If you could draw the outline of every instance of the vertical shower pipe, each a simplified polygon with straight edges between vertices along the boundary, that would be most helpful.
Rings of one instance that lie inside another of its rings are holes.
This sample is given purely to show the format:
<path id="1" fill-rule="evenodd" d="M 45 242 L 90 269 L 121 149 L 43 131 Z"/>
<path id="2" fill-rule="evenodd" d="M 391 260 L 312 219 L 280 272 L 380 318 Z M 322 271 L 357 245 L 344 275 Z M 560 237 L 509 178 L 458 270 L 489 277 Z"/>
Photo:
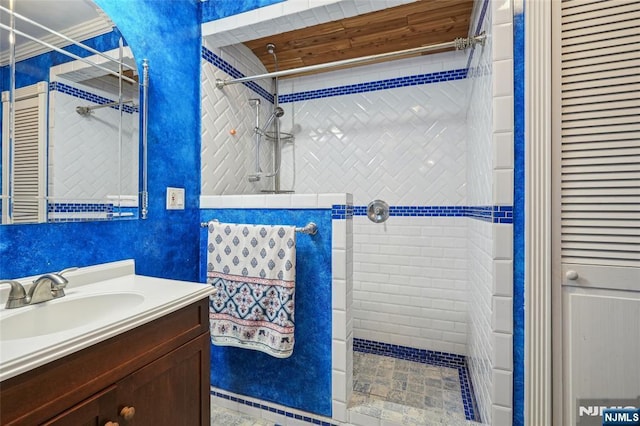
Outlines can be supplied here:
<path id="1" fill-rule="evenodd" d="M 274 122 L 276 138 L 275 139 L 275 146 L 274 161 L 275 165 L 274 188 L 274 192 L 279 193 L 281 189 L 280 174 L 281 176 L 281 149 L 280 126 L 280 120 L 277 116 Z M 275 90 L 274 97 L 274 108 L 278 108 L 278 77 L 274 77 L 274 86 Z"/>
<path id="2" fill-rule="evenodd" d="M 249 101 L 254 103 L 255 107 L 255 112 L 256 116 L 255 121 L 255 132 L 254 130 L 255 138 L 255 147 L 256 151 L 255 156 L 255 175 L 256 177 L 254 181 L 259 181 L 261 173 L 260 160 L 260 140 L 261 136 L 257 130 L 260 128 L 260 99 L 253 98 Z M 250 180 L 251 183 L 251 177 Z"/>
<path id="3" fill-rule="evenodd" d="M 274 125 L 275 129 L 274 164 L 275 175 L 274 178 L 274 193 L 279 193 L 281 189 L 280 174 L 281 176 L 281 149 L 280 126 L 280 119 L 275 116 Z M 279 107 L 278 96 L 279 90 L 278 83 L 278 78 L 277 76 L 273 78 L 274 86 L 274 110 Z M 275 45 L 270 42 L 267 46 L 268 52 L 272 54 L 274 58 L 274 68 L 277 73 L 278 70 L 278 63 L 275 51 Z"/>

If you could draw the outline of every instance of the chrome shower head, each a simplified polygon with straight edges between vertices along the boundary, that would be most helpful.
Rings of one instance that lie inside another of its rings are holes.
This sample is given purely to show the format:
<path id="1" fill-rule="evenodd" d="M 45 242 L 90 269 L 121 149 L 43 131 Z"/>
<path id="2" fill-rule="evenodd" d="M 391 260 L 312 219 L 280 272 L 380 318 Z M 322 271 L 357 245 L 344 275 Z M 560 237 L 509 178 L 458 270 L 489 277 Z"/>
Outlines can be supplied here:
<path id="1" fill-rule="evenodd" d="M 262 127 L 261 129 L 256 128 L 255 131 L 261 135 L 264 135 L 268 128 L 273 122 L 276 118 L 281 118 L 284 114 L 284 110 L 280 107 L 276 107 L 266 122 Z"/>
<path id="2" fill-rule="evenodd" d="M 266 46 L 267 52 L 273 56 L 274 60 L 274 67 L 277 72 L 278 70 L 278 63 L 277 56 L 275 52 L 276 47 L 275 44 L 271 43 L 268 43 Z"/>

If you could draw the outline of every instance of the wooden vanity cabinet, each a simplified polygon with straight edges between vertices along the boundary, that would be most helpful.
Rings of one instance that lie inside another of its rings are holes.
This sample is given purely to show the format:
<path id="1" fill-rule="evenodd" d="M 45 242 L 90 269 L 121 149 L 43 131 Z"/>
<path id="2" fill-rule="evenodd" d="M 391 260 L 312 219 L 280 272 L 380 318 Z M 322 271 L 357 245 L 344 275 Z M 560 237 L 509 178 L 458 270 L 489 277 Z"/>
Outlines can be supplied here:
<path id="1" fill-rule="evenodd" d="M 210 346 L 207 298 L 187 307 L 100 343 L 0 383 L 0 425 L 105 426 L 181 425 L 190 426 L 210 424 L 209 368 Z"/>

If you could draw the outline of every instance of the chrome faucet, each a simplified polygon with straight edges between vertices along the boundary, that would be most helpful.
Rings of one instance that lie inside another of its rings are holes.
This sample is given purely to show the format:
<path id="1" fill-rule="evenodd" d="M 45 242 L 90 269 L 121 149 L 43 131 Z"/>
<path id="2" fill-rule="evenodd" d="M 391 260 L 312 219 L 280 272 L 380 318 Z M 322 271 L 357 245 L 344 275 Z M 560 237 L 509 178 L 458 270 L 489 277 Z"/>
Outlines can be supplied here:
<path id="1" fill-rule="evenodd" d="M 7 280 L 0 282 L 0 284 L 10 284 L 11 288 L 5 307 L 7 309 L 11 309 L 20 307 L 25 306 L 28 304 L 26 292 L 25 292 L 24 288 L 20 282 L 13 280 Z"/>
<path id="2" fill-rule="evenodd" d="M 65 296 L 64 289 L 69 281 L 61 275 L 79 268 L 75 267 L 65 269 L 57 273 L 48 273 L 41 276 L 35 280 L 27 293 L 22 285 L 18 281 L 10 280 L 4 281 L 0 283 L 3 284 L 7 283 L 11 285 L 11 289 L 5 307 L 6 309 L 10 309 L 44 302 Z"/>

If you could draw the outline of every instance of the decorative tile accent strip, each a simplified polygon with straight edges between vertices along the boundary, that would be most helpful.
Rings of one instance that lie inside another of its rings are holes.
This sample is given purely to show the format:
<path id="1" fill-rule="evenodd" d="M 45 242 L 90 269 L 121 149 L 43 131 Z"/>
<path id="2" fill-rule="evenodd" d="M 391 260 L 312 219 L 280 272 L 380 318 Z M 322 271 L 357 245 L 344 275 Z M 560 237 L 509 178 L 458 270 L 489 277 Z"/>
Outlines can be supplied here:
<path id="1" fill-rule="evenodd" d="M 386 356 L 416 362 L 437 366 L 457 369 L 460 383 L 465 416 L 467 420 L 477 420 L 475 417 L 475 400 L 472 387 L 467 368 L 466 357 L 461 355 L 395 345 L 362 339 L 353 338 L 353 350 L 360 352 Z"/>
<path id="2" fill-rule="evenodd" d="M 244 74 L 230 64 L 202 45 L 202 58 L 226 73 L 233 78 L 241 78 L 246 77 Z M 254 82 L 244 82 L 243 85 L 244 85 L 271 103 L 274 103 L 274 96 L 266 90 Z"/>
<path id="3" fill-rule="evenodd" d="M 466 361 L 465 356 L 443 352 L 434 351 L 384 343 L 362 339 L 353 338 L 353 347 L 354 351 L 386 356 L 410 361 L 451 368 L 457 368 L 466 365 Z"/>
<path id="4" fill-rule="evenodd" d="M 461 388 L 461 395 L 463 402 L 463 406 L 465 414 L 465 418 L 468 420 L 473 420 L 477 422 L 481 421 L 479 410 L 477 408 L 473 386 L 467 366 L 458 368 L 459 377 Z"/>
<path id="5" fill-rule="evenodd" d="M 390 206 L 390 216 L 438 216 L 455 217 L 457 216 L 462 217 L 466 215 L 466 207 L 462 206 Z"/>
<path id="6" fill-rule="evenodd" d="M 116 102 L 116 100 L 109 99 L 83 90 L 72 87 L 63 83 L 54 81 L 49 83 L 49 91 L 56 91 L 100 105 Z M 125 103 L 122 109 L 125 113 L 133 114 L 138 112 L 138 106 L 134 107 Z M 118 110 L 118 105 L 109 107 Z"/>
<path id="7" fill-rule="evenodd" d="M 47 205 L 48 219 L 49 222 L 75 222 L 119 219 L 134 219 L 138 218 L 139 212 L 139 207 L 119 207 L 109 203 L 51 203 Z M 104 215 L 104 217 L 96 216 L 96 213 Z M 90 215 L 82 216 L 83 212 Z M 62 215 L 57 217 L 55 215 Z"/>
<path id="8" fill-rule="evenodd" d="M 466 216 L 469 217 L 490 222 L 492 221 L 492 206 L 468 206 L 467 209 Z"/>
<path id="9" fill-rule="evenodd" d="M 346 205 L 333 205 L 332 208 L 332 219 L 335 220 L 343 220 L 347 219 L 348 215 L 348 206 Z M 353 208 L 353 206 L 350 207 Z"/>
<path id="10" fill-rule="evenodd" d="M 216 391 L 214 387 L 210 389 L 210 395 L 235 402 L 274 413 L 287 417 L 313 424 L 324 426 L 337 426 L 337 425 L 320 419 L 291 412 L 269 405 L 266 401 L 254 402 Z"/>
<path id="11" fill-rule="evenodd" d="M 468 217 L 495 223 L 501 223 L 508 224 L 513 223 L 513 206 L 390 206 L 390 216 L 417 217 Z M 353 206 L 353 216 L 367 216 L 367 206 Z"/>
<path id="12" fill-rule="evenodd" d="M 467 74 L 467 69 L 457 69 L 446 71 L 401 77 L 349 85 L 333 87 L 322 89 L 282 95 L 278 98 L 280 103 L 286 103 L 320 98 L 376 91 L 395 88 L 428 84 L 456 80 L 465 79 Z"/>
<path id="13" fill-rule="evenodd" d="M 47 205 L 47 209 L 49 213 L 75 213 L 88 212 L 111 213 L 113 212 L 113 204 L 107 203 L 52 203 Z"/>
<path id="14" fill-rule="evenodd" d="M 513 224 L 513 206 L 493 206 L 493 223 L 498 223 Z"/>

